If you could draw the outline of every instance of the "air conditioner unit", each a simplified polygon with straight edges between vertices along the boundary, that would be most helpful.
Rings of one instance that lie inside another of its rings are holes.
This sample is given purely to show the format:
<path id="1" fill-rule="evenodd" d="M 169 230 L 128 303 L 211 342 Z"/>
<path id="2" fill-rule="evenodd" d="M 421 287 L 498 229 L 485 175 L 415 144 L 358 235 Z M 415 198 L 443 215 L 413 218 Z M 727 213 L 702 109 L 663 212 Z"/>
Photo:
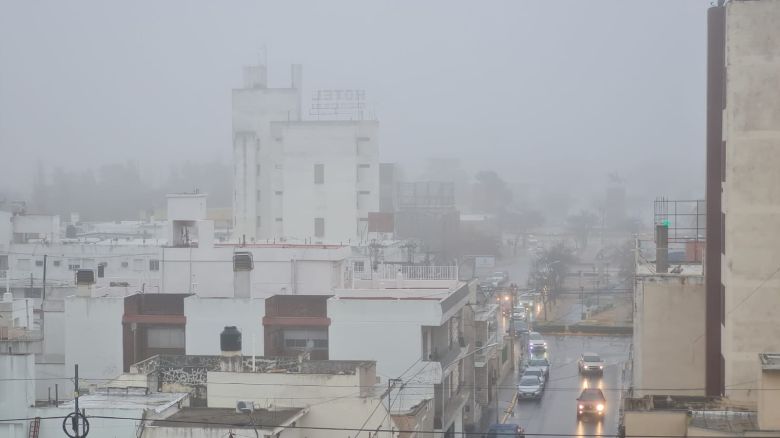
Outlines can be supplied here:
<path id="1" fill-rule="evenodd" d="M 239 413 L 250 413 L 254 411 L 254 403 L 251 401 L 237 401 L 236 404 L 236 412 Z"/>

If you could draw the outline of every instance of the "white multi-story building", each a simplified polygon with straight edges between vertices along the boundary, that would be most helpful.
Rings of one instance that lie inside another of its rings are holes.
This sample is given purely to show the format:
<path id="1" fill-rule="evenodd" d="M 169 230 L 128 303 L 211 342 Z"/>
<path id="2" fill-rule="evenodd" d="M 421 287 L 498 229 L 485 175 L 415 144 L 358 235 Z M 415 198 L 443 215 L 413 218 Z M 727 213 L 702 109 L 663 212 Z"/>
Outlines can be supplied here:
<path id="1" fill-rule="evenodd" d="M 301 91 L 301 66 L 292 66 L 292 83 L 290 88 L 267 88 L 266 66 L 245 66 L 243 87 L 233 91 L 234 207 L 235 239 L 248 242 L 258 242 L 288 240 L 337 243 L 357 243 L 366 238 L 368 231 L 368 213 L 379 211 L 378 122 L 371 120 L 304 120 L 302 116 Z"/>
<path id="2" fill-rule="evenodd" d="M 495 319 L 495 310 L 484 312 L 476 306 L 476 287 L 474 283 L 458 281 L 456 267 L 409 266 L 373 272 L 370 279 L 352 278 L 351 288 L 337 289 L 328 301 L 328 315 L 331 320 L 329 331 L 329 357 L 335 360 L 363 355 L 377 361 L 377 374 L 400 380 L 398 402 L 391 407 L 394 415 L 412 409 L 424 400 L 433 400 L 431 429 L 447 434 L 460 434 L 467 425 L 479 424 L 481 409 L 490 398 L 486 367 L 498 368 L 497 356 L 502 347 L 495 332 L 495 324 L 487 324 L 488 313 Z M 474 331 L 475 320 L 480 320 L 485 330 Z M 475 370 L 477 360 L 482 371 Z"/>

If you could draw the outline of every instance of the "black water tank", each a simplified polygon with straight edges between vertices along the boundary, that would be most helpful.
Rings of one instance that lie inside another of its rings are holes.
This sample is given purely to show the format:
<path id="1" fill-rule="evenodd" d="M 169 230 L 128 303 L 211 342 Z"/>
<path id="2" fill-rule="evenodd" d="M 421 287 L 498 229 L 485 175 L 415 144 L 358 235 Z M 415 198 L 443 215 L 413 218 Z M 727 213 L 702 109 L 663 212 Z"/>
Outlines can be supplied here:
<path id="1" fill-rule="evenodd" d="M 236 326 L 226 326 L 220 336 L 220 343 L 221 351 L 226 352 L 240 352 L 242 347 L 241 333 Z"/>

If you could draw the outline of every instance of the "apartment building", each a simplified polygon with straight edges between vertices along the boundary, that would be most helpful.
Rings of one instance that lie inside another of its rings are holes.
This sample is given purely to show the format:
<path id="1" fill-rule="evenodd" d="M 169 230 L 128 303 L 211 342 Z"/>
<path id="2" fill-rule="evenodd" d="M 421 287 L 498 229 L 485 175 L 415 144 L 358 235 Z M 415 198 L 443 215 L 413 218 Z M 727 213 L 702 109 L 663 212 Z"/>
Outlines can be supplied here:
<path id="1" fill-rule="evenodd" d="M 780 0 L 742 1 L 736 0 L 710 9 L 708 16 L 707 180 L 708 223 L 706 279 L 707 297 L 707 392 L 711 395 L 725 394 L 731 400 L 752 403 L 757 402 L 756 375 L 759 353 L 780 351 L 780 328 L 776 316 L 780 308 L 780 277 L 778 267 L 780 236 L 776 231 L 780 225 L 780 188 L 777 177 L 780 166 L 780 98 L 776 92 L 780 78 L 780 34 L 776 30 L 780 17 Z"/>
<path id="2" fill-rule="evenodd" d="M 378 151 L 378 121 L 363 119 L 362 110 L 348 120 L 322 120 L 318 113 L 317 119 L 304 120 L 301 101 L 302 85 L 302 71 L 299 65 L 292 66 L 290 88 L 268 88 L 266 65 L 245 66 L 243 87 L 233 90 L 232 99 L 233 116 L 234 192 L 234 239 L 249 242 L 305 241 L 319 243 L 356 243 L 366 239 L 368 231 L 368 212 L 378 212 L 380 195 Z M 313 107 L 313 111 L 329 108 L 337 109 L 340 104 L 361 106 L 363 93 L 358 90 L 324 90 Z"/>

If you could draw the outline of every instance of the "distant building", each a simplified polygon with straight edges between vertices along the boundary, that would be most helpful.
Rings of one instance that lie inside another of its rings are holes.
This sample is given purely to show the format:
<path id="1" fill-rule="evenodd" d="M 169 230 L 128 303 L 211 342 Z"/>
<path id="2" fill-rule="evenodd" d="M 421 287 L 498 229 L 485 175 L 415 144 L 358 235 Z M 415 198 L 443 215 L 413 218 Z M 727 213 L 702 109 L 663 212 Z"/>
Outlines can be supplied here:
<path id="1" fill-rule="evenodd" d="M 292 82 L 290 88 L 268 88 L 265 65 L 246 67 L 243 87 L 233 90 L 233 149 L 235 166 L 234 173 L 234 239 L 248 242 L 287 241 L 308 241 L 316 243 L 358 243 L 368 236 L 368 212 L 378 212 L 380 195 L 378 150 L 378 121 L 362 119 L 362 110 L 353 120 L 304 120 L 301 99 L 301 66 L 292 67 Z M 314 103 L 313 111 L 319 113 L 325 109 L 338 109 L 339 99 L 350 99 L 350 105 L 362 105 L 361 93 L 345 90 L 341 93 L 330 90 Z"/>

